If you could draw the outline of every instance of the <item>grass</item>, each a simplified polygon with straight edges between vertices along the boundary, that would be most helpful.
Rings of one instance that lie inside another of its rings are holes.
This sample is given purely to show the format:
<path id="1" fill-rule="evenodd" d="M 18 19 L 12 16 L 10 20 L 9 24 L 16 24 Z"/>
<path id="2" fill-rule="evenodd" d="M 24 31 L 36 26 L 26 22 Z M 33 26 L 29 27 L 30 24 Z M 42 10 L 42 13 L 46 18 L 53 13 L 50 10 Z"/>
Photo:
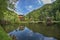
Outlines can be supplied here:
<path id="1" fill-rule="evenodd" d="M 12 40 L 8 35 L 3 29 L 0 25 L 0 40 Z"/>

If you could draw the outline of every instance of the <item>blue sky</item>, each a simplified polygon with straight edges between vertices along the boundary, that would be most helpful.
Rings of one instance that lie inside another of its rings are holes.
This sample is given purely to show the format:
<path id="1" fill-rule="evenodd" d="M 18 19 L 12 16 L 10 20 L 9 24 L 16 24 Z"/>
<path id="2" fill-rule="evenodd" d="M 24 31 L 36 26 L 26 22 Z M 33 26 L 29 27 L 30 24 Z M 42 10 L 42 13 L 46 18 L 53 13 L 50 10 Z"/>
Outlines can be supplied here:
<path id="1" fill-rule="evenodd" d="M 25 15 L 33 10 L 34 10 L 41 7 L 42 5 L 43 7 L 43 2 L 40 0 L 18 0 L 18 1 L 15 6 L 16 9 L 15 9 L 17 13 L 21 15 Z"/>
<path id="2" fill-rule="evenodd" d="M 15 3 L 14 8 L 15 6 L 15 10 L 12 9 L 8 7 L 8 9 L 15 12 L 19 15 L 25 15 L 32 11 L 37 9 L 41 7 L 46 4 L 50 4 L 54 2 L 55 1 L 57 0 L 19 0 Z M 10 0 L 11 3 L 12 1 L 13 5 L 15 0 Z"/>

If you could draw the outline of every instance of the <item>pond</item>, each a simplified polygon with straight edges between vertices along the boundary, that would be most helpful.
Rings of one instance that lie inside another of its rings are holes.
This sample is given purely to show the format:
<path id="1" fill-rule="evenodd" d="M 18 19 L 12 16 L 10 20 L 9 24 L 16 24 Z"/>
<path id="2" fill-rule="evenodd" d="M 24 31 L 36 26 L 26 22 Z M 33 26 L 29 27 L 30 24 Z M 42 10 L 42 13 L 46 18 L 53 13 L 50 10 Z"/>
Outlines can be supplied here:
<path id="1" fill-rule="evenodd" d="M 10 37 L 12 37 L 12 39 L 15 39 L 15 40 L 57 40 L 55 37 L 57 35 L 54 35 L 57 34 L 55 33 L 56 30 L 55 29 L 53 26 L 49 26 L 49 27 L 44 26 L 42 24 L 40 25 L 40 24 L 27 24 L 27 25 L 21 25 L 16 29 L 11 32 L 9 34 Z M 51 28 L 52 27 L 52 28 Z M 55 30 L 55 31 L 54 30 Z"/>

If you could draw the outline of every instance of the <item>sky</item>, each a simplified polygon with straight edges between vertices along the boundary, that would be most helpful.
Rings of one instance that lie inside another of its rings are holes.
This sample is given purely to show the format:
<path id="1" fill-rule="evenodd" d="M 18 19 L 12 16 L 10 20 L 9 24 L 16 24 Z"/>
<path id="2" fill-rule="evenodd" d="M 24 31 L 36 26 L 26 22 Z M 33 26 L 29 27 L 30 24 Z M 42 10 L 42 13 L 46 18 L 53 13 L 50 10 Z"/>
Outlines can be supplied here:
<path id="1" fill-rule="evenodd" d="M 19 15 L 25 15 L 32 11 L 37 9 L 43 6 L 43 5 L 52 3 L 57 0 L 18 0 L 15 4 L 15 12 Z"/>
<path id="2" fill-rule="evenodd" d="M 16 6 L 16 11 L 19 13 L 17 14 L 24 15 L 32 11 L 33 10 L 38 8 L 42 6 L 43 4 L 44 3 L 40 0 L 19 0 L 16 4 L 15 8 Z"/>

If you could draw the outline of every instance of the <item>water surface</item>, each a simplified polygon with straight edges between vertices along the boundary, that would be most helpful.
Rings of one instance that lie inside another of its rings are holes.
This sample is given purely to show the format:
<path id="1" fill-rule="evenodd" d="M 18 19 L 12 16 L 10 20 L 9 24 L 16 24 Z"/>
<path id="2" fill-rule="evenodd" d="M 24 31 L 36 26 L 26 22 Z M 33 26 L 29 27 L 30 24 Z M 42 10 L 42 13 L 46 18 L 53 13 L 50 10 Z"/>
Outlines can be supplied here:
<path id="1" fill-rule="evenodd" d="M 21 30 L 18 28 L 15 30 L 9 33 L 10 37 L 11 36 L 15 35 L 17 40 L 58 40 L 53 37 L 47 37 L 42 34 L 41 34 L 37 32 L 35 32 L 31 30 L 27 27 L 25 26 L 26 27 L 22 30 Z"/>

